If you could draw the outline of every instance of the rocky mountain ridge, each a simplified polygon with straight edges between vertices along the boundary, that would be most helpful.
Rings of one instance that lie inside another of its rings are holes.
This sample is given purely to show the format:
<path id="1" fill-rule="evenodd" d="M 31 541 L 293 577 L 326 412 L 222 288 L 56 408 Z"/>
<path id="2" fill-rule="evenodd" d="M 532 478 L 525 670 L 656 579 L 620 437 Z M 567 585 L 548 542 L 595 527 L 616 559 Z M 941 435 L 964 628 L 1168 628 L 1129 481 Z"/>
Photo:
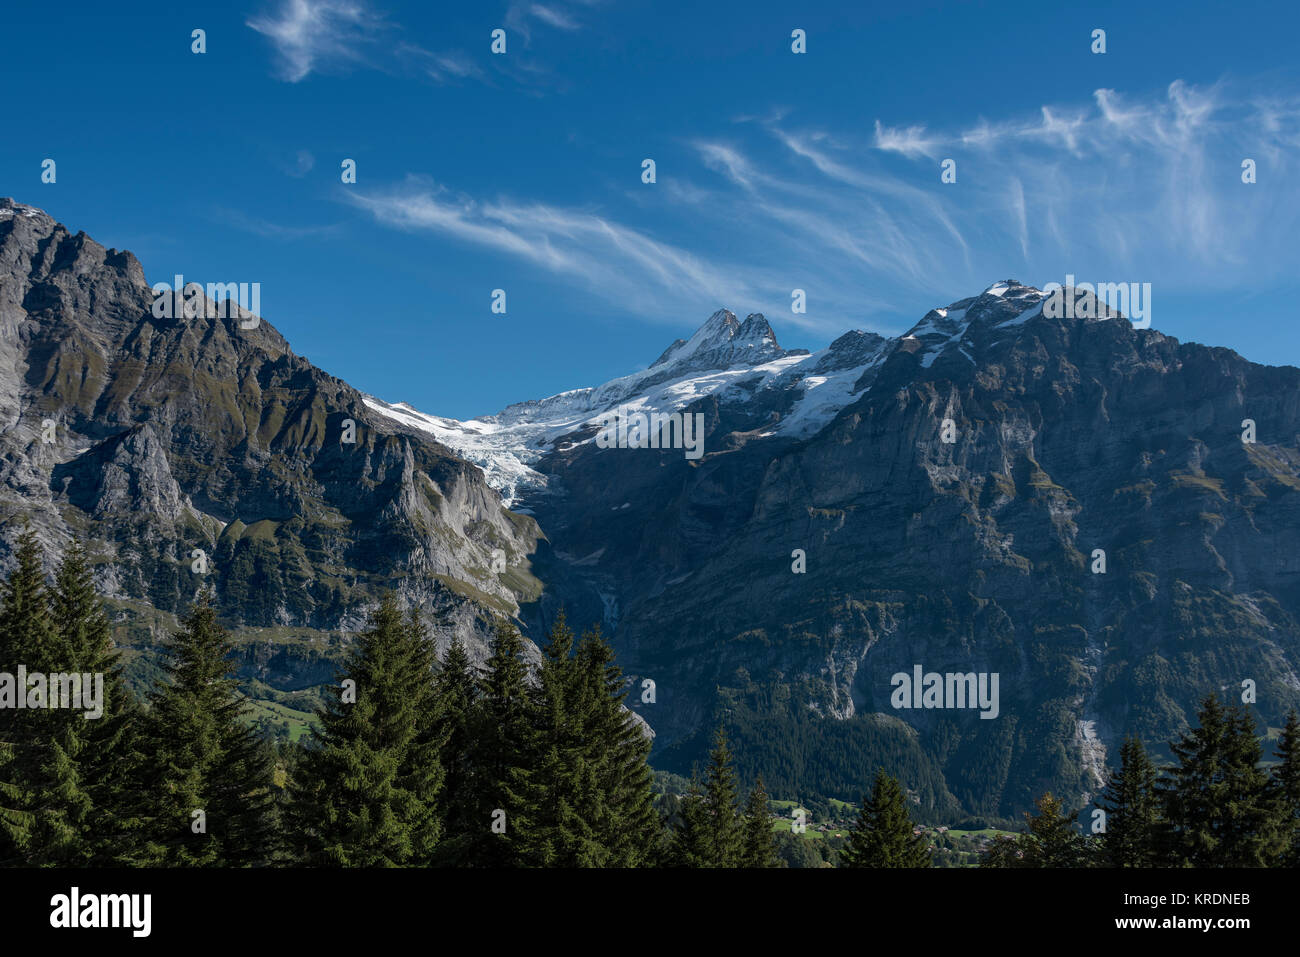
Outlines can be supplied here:
<path id="1" fill-rule="evenodd" d="M 1189 723 L 1199 698 L 1212 689 L 1236 694 L 1253 681 L 1261 723 L 1275 728 L 1300 697 L 1300 562 L 1285 557 L 1300 550 L 1300 369 L 1260 367 L 1225 349 L 1180 342 L 1153 329 L 1140 329 L 1094 299 L 1072 319 L 1045 316 L 1043 292 L 1008 279 L 928 314 L 900 338 L 850 332 L 817 354 L 766 352 L 721 355 L 722 369 L 692 367 L 664 380 L 662 363 L 613 383 L 529 403 L 467 424 L 440 419 L 434 431 L 475 460 L 515 454 L 536 477 L 513 485 L 515 502 L 534 513 L 547 534 L 534 565 L 548 589 L 525 613 L 537 628 L 563 602 L 578 621 L 601 617 L 627 669 L 656 681 L 657 701 L 639 707 L 659 732 L 657 762 L 684 773 L 701 756 L 710 726 L 723 720 L 772 788 L 850 798 L 877 762 L 906 774 L 924 811 L 1015 815 L 1048 787 L 1079 803 L 1095 792 L 1122 735 L 1139 732 L 1157 751 Z M 599 415 L 621 405 L 636 411 L 700 413 L 706 424 L 705 456 L 693 463 L 671 450 L 597 448 Z M 926 672 L 1000 674 L 1002 702 L 996 721 L 966 711 L 895 708 L 891 678 L 921 665 Z M 709 342 L 738 330 L 733 314 L 722 311 L 686 342 Z M 676 343 L 663 358 L 686 355 Z M 412 409 L 410 425 L 428 427 Z"/>
<path id="2" fill-rule="evenodd" d="M 372 412 L 356 390 L 296 355 L 270 323 L 205 300 L 196 315 L 161 318 L 141 264 L 130 253 L 104 248 L 83 233 L 73 234 L 41 211 L 3 198 L 0 214 L 0 566 L 7 564 L 18 528 L 29 523 L 53 554 L 75 536 L 88 542 L 100 586 L 114 604 L 119 636 L 129 648 L 147 649 L 206 582 L 215 586 L 223 618 L 230 626 L 280 642 L 281 677 L 291 685 L 295 666 L 282 652 L 303 644 L 302 672 L 320 678 L 311 660 L 335 653 L 383 589 L 392 589 L 424 614 L 443 644 L 456 632 L 481 656 L 492 613 L 511 615 L 540 589 L 527 561 L 540 534 L 533 519 L 507 511 L 477 469 L 423 434 Z M 257 665 L 250 651 L 250 675 L 272 676 Z"/>

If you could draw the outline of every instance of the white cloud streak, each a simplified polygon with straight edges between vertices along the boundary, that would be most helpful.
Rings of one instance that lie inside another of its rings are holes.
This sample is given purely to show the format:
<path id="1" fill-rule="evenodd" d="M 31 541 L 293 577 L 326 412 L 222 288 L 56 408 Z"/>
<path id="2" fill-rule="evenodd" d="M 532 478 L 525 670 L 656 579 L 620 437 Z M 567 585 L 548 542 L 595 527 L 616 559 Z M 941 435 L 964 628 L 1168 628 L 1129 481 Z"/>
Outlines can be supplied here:
<path id="1" fill-rule="evenodd" d="M 771 293 L 760 289 L 763 278 L 747 265 L 715 262 L 596 213 L 539 203 L 522 203 L 506 200 L 482 203 L 413 177 L 400 186 L 382 192 L 344 194 L 348 201 L 371 214 L 377 221 L 401 229 L 433 233 L 530 263 L 560 277 L 577 281 L 630 311 L 665 321 L 673 319 L 672 306 L 690 310 L 692 305 L 754 302 Z"/>
<path id="2" fill-rule="evenodd" d="M 286 82 L 299 83 L 315 72 L 341 72 L 362 68 L 390 72 L 423 75 L 439 83 L 481 77 L 483 72 L 469 55 L 461 51 L 431 51 L 402 38 L 402 28 L 371 8 L 364 0 L 281 0 L 277 11 L 248 19 L 246 25 L 267 38 L 275 50 L 277 76 Z"/>
<path id="3" fill-rule="evenodd" d="M 803 126 L 782 110 L 738 120 L 726 134 L 685 140 L 686 154 L 660 163 L 658 184 L 629 191 L 629 209 L 615 213 L 515 198 L 485 203 L 415 179 L 385 192 L 348 194 L 351 201 L 387 225 L 431 233 L 518 260 L 596 293 L 628 313 L 668 321 L 707 314 L 718 306 L 766 312 L 777 324 L 830 333 L 915 311 L 915 304 L 941 305 L 1007 277 L 1040 284 L 1073 275 L 1204 288 L 1248 284 L 1290 274 L 1300 200 L 1291 188 L 1300 138 L 1300 97 L 1240 98 L 1223 85 L 1199 89 L 1177 81 L 1156 96 L 1123 95 L 1103 88 L 1083 103 L 1046 105 L 1026 115 L 945 127 L 916 123 L 853 137 Z M 1241 184 L 1239 163 L 1248 155 L 1260 162 L 1260 184 Z M 808 291 L 808 315 L 789 312 L 791 289 Z M 940 183 L 940 160 L 956 159 L 959 179 L 952 185 Z"/>
<path id="4" fill-rule="evenodd" d="M 247 26 L 264 35 L 275 47 L 279 60 L 279 73 L 282 79 L 292 83 L 299 82 L 323 64 L 356 63 L 365 61 L 365 49 L 382 23 L 362 4 L 353 0 L 284 0 L 277 14 L 255 17 L 247 21 Z"/>

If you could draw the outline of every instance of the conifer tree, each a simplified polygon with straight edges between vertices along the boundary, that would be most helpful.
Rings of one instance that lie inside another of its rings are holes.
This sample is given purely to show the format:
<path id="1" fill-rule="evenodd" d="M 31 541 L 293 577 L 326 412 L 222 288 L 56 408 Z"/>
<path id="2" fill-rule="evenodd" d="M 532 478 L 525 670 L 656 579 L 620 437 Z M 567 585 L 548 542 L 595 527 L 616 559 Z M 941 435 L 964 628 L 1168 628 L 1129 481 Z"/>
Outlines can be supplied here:
<path id="1" fill-rule="evenodd" d="M 4 608 L 0 613 L 0 669 L 14 674 L 17 664 L 49 677 L 46 694 L 50 704 L 57 695 L 63 707 L 7 712 L 0 738 L 0 846 L 8 845 L 9 852 L 0 851 L 0 860 L 34 866 L 82 866 L 116 861 L 131 843 L 129 833 L 135 825 L 139 788 L 133 777 L 135 765 L 131 733 L 136 708 L 123 680 L 83 548 L 74 541 L 60 564 L 53 591 L 45 587 L 40 548 L 32 532 L 23 533 L 17 549 L 18 566 L 8 584 Z M 61 702 L 64 693 L 99 692 L 99 717 L 88 716 L 89 699 Z M 24 841 L 21 854 L 15 838 L 20 832 Z M 6 806 L 6 796 L 17 799 Z"/>
<path id="2" fill-rule="evenodd" d="M 1279 844 L 1275 861 L 1282 866 L 1295 867 L 1300 865 L 1300 717 L 1293 708 L 1288 714 L 1275 754 L 1279 762 L 1272 770 L 1271 793 Z"/>
<path id="3" fill-rule="evenodd" d="M 151 788 L 146 831 L 137 862 L 157 866 L 244 866 L 263 863 L 273 857 L 275 837 L 271 774 L 266 754 L 252 729 L 240 721 L 244 706 L 233 678 L 232 643 L 217 619 L 212 589 L 205 588 L 179 630 L 168 640 L 167 680 L 156 686 L 146 722 L 151 753 L 147 773 Z"/>
<path id="4" fill-rule="evenodd" d="M 523 866 L 528 862 L 527 836 L 533 823 L 531 756 L 535 754 L 533 701 L 526 682 L 527 668 L 522 658 L 523 640 L 515 626 L 501 618 L 497 624 L 491 653 L 481 680 L 474 722 L 474 811 L 470 821 L 464 860 L 476 866 L 500 867 Z"/>
<path id="5" fill-rule="evenodd" d="M 598 702 L 587 690 L 572 654 L 575 639 L 562 610 L 550 630 L 539 675 L 535 701 L 537 722 L 533 739 L 531 794 L 532 811 L 529 831 L 524 837 L 528 862 L 535 866 L 591 867 L 605 865 L 609 854 L 596 838 L 594 826 L 605 814 L 594 777 L 595 763 L 600 757 L 603 742 L 591 738 L 590 718 Z"/>
<path id="6" fill-rule="evenodd" d="M 1112 771 L 1099 805 L 1105 813 L 1105 829 L 1102 841 L 1102 858 L 1109 867 L 1152 867 L 1158 864 L 1157 843 L 1159 822 L 1159 799 L 1156 788 L 1158 773 L 1139 737 L 1128 737 L 1122 743 L 1120 768 Z"/>
<path id="7" fill-rule="evenodd" d="M 61 757 L 52 752 L 50 712 L 42 709 L 16 709 L 16 695 L 27 695 L 26 687 L 13 687 L 14 701 L 0 701 L 4 720 L 0 724 L 0 863 L 13 866 L 29 863 L 47 838 L 42 834 L 41 803 L 51 798 L 50 784 L 69 769 Z M 0 612 L 0 671 L 17 676 L 19 665 L 32 672 L 44 672 L 46 663 L 57 659 L 59 639 L 50 612 L 41 547 L 29 526 L 19 536 L 15 552 L 16 566 L 6 582 Z M 46 819 L 46 827 L 59 821 Z"/>
<path id="8" fill-rule="evenodd" d="M 1170 746 L 1177 763 L 1170 769 L 1168 778 L 1159 783 L 1162 811 L 1167 823 L 1165 852 L 1170 858 L 1166 863 L 1176 865 L 1210 866 L 1218 847 L 1214 817 L 1222 792 L 1220 773 L 1227 719 L 1217 695 L 1209 695 L 1203 702 L 1198 715 L 1198 726 L 1190 730 Z"/>
<path id="9" fill-rule="evenodd" d="M 725 730 L 720 725 L 716 731 L 705 779 L 704 803 L 707 814 L 709 861 L 709 867 L 732 868 L 742 864 L 742 832 L 737 803 L 737 787 Z"/>
<path id="10" fill-rule="evenodd" d="M 5 585 L 3 605 L 0 609 L 0 647 L 9 666 L 26 665 L 34 671 L 39 662 L 59 657 L 56 649 L 59 639 L 50 608 L 50 598 L 43 567 L 43 554 L 35 533 L 26 527 L 18 539 L 15 553 L 16 565 Z"/>
<path id="11" fill-rule="evenodd" d="M 435 682 L 436 655 L 434 647 L 415 609 L 410 609 L 401 633 L 405 654 L 405 666 L 398 676 L 398 686 L 402 688 L 404 707 L 411 719 L 407 730 L 401 731 L 401 719 L 390 725 L 409 737 L 399 769 L 398 784 L 410 798 L 405 820 L 412 833 L 412 863 L 426 867 L 434 860 L 437 846 L 442 836 L 442 823 L 438 802 L 445 778 L 441 757 L 446 741 L 447 730 L 439 720 Z"/>
<path id="12" fill-rule="evenodd" d="M 1227 708 L 1228 726 L 1225 741 L 1225 801 L 1223 807 L 1219 867 L 1266 867 L 1275 853 L 1277 825 L 1268 772 L 1262 767 L 1263 749 L 1256 720 L 1250 708 L 1239 702 Z"/>
<path id="13" fill-rule="evenodd" d="M 434 725 L 432 658 L 422 630 L 414 616 L 404 619 L 393 597 L 387 594 L 372 615 L 367 630 L 359 635 L 325 706 L 318 712 L 319 724 L 311 748 L 304 756 L 294 788 L 293 819 L 301 831 L 303 856 L 308 863 L 332 866 L 390 867 L 427 864 L 432 858 L 439 833 L 436 802 L 442 774 L 439 756 L 443 739 Z"/>
<path id="14" fill-rule="evenodd" d="M 768 798 L 760 775 L 749 795 L 746 806 L 743 828 L 744 832 L 742 866 L 749 868 L 768 868 L 777 866 L 776 845 L 768 803 Z"/>
<path id="15" fill-rule="evenodd" d="M 714 857 L 711 836 L 711 817 L 699 779 L 693 776 L 687 794 L 683 796 L 679 810 L 680 819 L 672 837 L 669 858 L 674 866 L 689 868 L 704 868 L 713 866 Z"/>
<path id="16" fill-rule="evenodd" d="M 1167 862 L 1195 867 L 1262 866 L 1272 839 L 1267 776 L 1258 766 L 1262 754 L 1253 719 L 1243 706 L 1224 707 L 1216 695 L 1208 695 L 1198 715 L 1199 725 L 1170 745 L 1177 762 L 1160 786 L 1164 816 L 1167 822 Z"/>
<path id="17" fill-rule="evenodd" d="M 1035 802 L 1037 815 L 1025 814 L 1028 830 L 1019 836 L 1018 843 L 1023 853 L 1022 866 L 1040 868 L 1082 867 L 1084 856 L 1083 838 L 1076 829 L 1074 818 L 1064 810 L 1063 802 L 1048 791 Z"/>
<path id="18" fill-rule="evenodd" d="M 140 812 L 139 761 L 134 732 L 138 711 L 124 681 L 83 547 L 74 541 L 62 559 L 50 597 L 51 617 L 56 637 L 52 655 L 41 662 L 45 672 L 87 676 L 93 689 L 102 686 L 98 717 L 88 718 L 84 710 L 53 710 L 43 721 L 48 726 L 43 781 L 37 795 L 39 850 L 30 861 L 36 865 L 84 866 L 94 863 L 110 863 L 130 851 Z"/>
<path id="19" fill-rule="evenodd" d="M 458 638 L 453 638 L 435 682 L 435 724 L 439 739 L 443 741 L 441 756 L 444 780 L 440 801 L 442 816 L 442 839 L 435 854 L 438 864 L 461 865 L 471 827 L 477 828 L 481 822 L 475 820 L 474 773 L 474 719 L 478 683 L 465 648 Z"/>
<path id="20" fill-rule="evenodd" d="M 671 840 L 669 858 L 675 866 L 697 868 L 730 868 L 743 866 L 744 836 L 741 817 L 738 811 L 735 778 L 724 728 L 720 725 L 715 732 L 710 758 L 703 783 L 694 775 L 680 806 L 680 821 Z"/>
<path id="21" fill-rule="evenodd" d="M 1023 850 L 1018 839 L 1004 834 L 996 834 L 980 856 L 978 866 L 985 868 L 1010 868 L 1023 866 Z"/>
<path id="22" fill-rule="evenodd" d="M 17 866 L 23 863 L 19 841 L 25 836 L 27 825 L 23 803 L 25 795 L 17 764 L 18 743 L 12 727 L 0 728 L 0 867 Z"/>
<path id="23" fill-rule="evenodd" d="M 907 809 L 905 793 L 897 780 L 880 769 L 877 773 L 870 797 L 863 800 L 858 819 L 841 854 L 841 866 L 856 868 L 908 868 L 933 866 L 925 837 L 913 834 L 914 826 Z"/>
<path id="24" fill-rule="evenodd" d="M 583 718 L 587 765 L 594 776 L 588 787 L 593 796 L 584 802 L 583 813 L 588 816 L 597 840 L 607 853 L 607 866 L 632 867 L 658 863 L 661 851 L 663 825 L 654 805 L 653 776 L 648 760 L 652 742 L 637 719 L 624 705 L 628 687 L 620 669 L 614 662 L 614 652 L 596 627 L 584 633 L 575 660 L 581 690 L 578 695 Z"/>

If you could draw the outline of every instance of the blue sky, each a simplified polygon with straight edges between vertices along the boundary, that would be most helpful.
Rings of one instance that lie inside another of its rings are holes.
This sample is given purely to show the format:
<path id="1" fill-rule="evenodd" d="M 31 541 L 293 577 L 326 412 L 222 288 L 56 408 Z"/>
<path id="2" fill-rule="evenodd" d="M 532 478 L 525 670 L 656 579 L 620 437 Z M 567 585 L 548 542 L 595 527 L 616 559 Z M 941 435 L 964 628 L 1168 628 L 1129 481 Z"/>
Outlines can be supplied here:
<path id="1" fill-rule="evenodd" d="M 1300 7 L 1273 3 L 1108 4 L 976 3 L 853 4 L 564 0 L 395 3 L 384 0 L 224 0 L 218 3 L 8 3 L 0 11 L 8 121 L 0 138 L 0 190 L 141 259 L 149 280 L 260 281 L 263 312 L 301 354 L 358 388 L 438 414 L 467 417 L 640 369 L 719 307 L 767 314 L 784 346 L 817 349 L 850 327 L 897 335 L 926 313 L 1000 279 L 1152 283 L 1152 326 L 1179 338 L 1231 346 L 1256 361 L 1300 363 L 1297 150 L 1300 146 L 1300 75 L 1294 54 Z M 492 289 L 506 289 L 507 314 L 490 312 Z M 807 314 L 791 313 L 793 288 L 807 291 Z M 343 159 L 357 161 L 357 184 L 340 182 Z M 1257 183 L 1241 183 L 1242 159 L 1257 161 Z M 41 183 L 42 159 L 56 159 L 57 182 Z M 506 54 L 490 53 L 493 29 L 506 30 Z M 957 182 L 940 183 L 942 160 L 956 160 Z M 642 159 L 655 159 L 657 182 L 641 183 Z M 206 54 L 191 53 L 193 29 L 206 30 Z M 793 29 L 806 30 L 807 53 L 791 52 Z M 1095 28 L 1106 30 L 1106 54 L 1090 52 Z"/>

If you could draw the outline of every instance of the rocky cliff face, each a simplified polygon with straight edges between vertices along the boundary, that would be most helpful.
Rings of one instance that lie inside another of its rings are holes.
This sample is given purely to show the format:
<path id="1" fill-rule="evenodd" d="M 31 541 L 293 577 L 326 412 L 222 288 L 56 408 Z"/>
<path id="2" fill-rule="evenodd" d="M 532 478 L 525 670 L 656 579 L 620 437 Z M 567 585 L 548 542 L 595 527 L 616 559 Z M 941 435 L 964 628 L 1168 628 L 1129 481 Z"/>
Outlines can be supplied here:
<path id="1" fill-rule="evenodd" d="M 506 511 L 480 471 L 428 437 L 370 411 L 357 391 L 296 355 L 270 323 L 205 300 L 197 315 L 187 316 L 180 301 L 171 318 L 159 318 L 141 265 L 130 253 L 104 249 L 83 233 L 73 234 L 39 210 L 0 199 L 0 565 L 5 563 L 18 528 L 27 521 L 53 549 L 77 535 L 89 543 L 102 587 L 118 609 L 121 636 L 147 645 L 160 629 L 156 612 L 182 613 L 204 582 L 216 587 L 224 619 L 233 627 L 277 642 L 306 637 L 322 648 L 359 625 L 380 591 L 391 588 L 426 613 L 443 643 L 457 631 L 481 654 L 491 611 L 511 615 L 540 588 L 527 563 L 540 533 L 533 519 Z M 291 684 L 293 668 L 282 659 L 278 675 Z"/>
<path id="2" fill-rule="evenodd" d="M 1228 350 L 1181 342 L 1120 318 L 1056 319 L 1044 314 L 1041 292 L 1009 281 L 926 316 L 908 335 L 892 341 L 853 333 L 797 366 L 757 365 L 728 388 L 690 397 L 677 407 L 706 417 L 706 456 L 693 463 L 676 450 L 596 448 L 590 423 L 557 440 L 535 466 L 548 483 L 526 500 L 549 535 L 536 566 L 551 588 L 530 614 L 540 623 L 563 600 L 576 620 L 602 617 L 628 670 L 657 681 L 657 702 L 639 707 L 659 733 L 659 762 L 682 771 L 702 752 L 702 732 L 726 720 L 773 785 L 851 798 L 877 760 L 905 771 L 933 808 L 1011 815 L 1049 787 L 1076 802 L 1093 793 L 1123 734 L 1140 733 L 1157 752 L 1192 718 L 1199 698 L 1212 690 L 1238 697 L 1252 681 L 1261 725 L 1278 726 L 1300 693 L 1300 369 L 1258 366 Z M 896 709 L 891 678 L 921 665 L 925 672 L 999 674 L 999 716 L 984 720 L 975 709 Z M 832 369 L 849 369 L 853 379 L 822 424 L 801 428 L 810 389 Z M 1249 418 L 1256 441 L 1242 440 Z"/>

